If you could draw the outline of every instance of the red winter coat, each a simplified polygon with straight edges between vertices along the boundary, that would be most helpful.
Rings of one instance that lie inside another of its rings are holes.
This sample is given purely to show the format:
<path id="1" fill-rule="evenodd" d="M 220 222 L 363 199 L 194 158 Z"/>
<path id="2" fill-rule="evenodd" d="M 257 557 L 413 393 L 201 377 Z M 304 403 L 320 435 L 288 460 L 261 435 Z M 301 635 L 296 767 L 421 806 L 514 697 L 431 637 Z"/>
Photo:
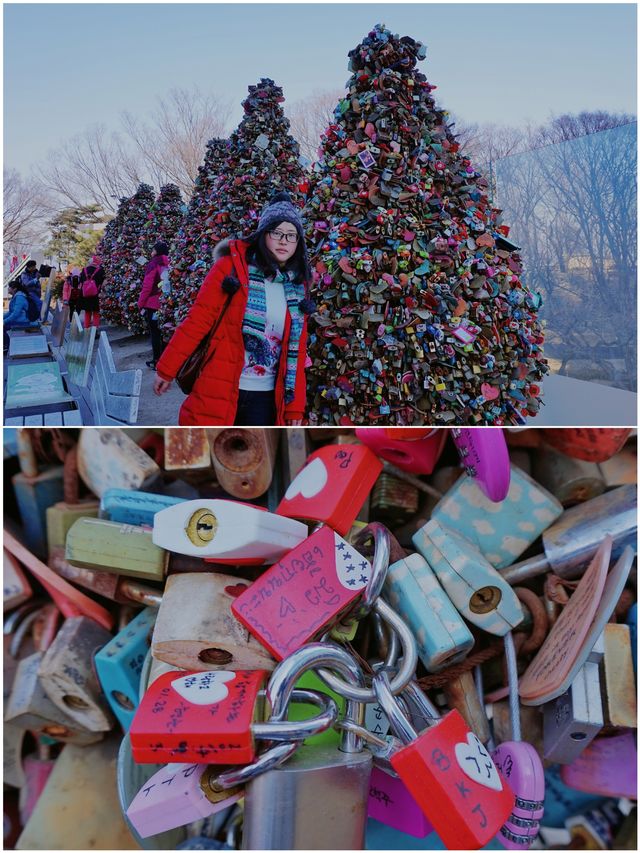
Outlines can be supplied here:
<path id="1" fill-rule="evenodd" d="M 221 287 L 225 276 L 235 276 L 242 285 L 232 298 L 213 340 L 209 351 L 214 353 L 195 383 L 192 391 L 180 408 L 179 425 L 234 425 L 236 415 L 240 381 L 245 355 L 242 328 L 248 297 L 248 265 L 246 259 L 246 241 L 231 240 L 217 247 L 216 261 L 204 280 L 194 303 L 185 319 L 175 331 L 156 367 L 157 374 L 164 380 L 173 380 L 182 365 L 213 326 L 228 296 Z M 275 388 L 276 425 L 284 425 L 287 420 L 302 419 L 306 403 L 306 382 L 304 368 L 306 357 L 307 331 L 307 318 L 305 314 L 299 348 L 294 400 L 286 405 L 284 401 L 284 384 L 286 369 L 286 356 L 291 328 L 291 317 L 287 310 L 282 343 L 282 351 Z"/>

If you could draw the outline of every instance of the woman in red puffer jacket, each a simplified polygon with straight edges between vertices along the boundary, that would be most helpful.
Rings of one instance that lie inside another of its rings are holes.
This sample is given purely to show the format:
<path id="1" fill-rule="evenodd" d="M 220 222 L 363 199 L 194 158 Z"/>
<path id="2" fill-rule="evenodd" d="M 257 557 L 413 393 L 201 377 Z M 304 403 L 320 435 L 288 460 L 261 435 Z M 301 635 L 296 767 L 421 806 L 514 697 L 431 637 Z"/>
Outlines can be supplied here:
<path id="1" fill-rule="evenodd" d="M 143 283 L 138 302 L 138 307 L 146 317 L 149 325 L 152 353 L 152 360 L 145 363 L 148 367 L 155 369 L 164 347 L 162 336 L 159 330 L 157 319 L 157 312 L 160 307 L 160 294 L 159 287 L 163 270 L 169 266 L 168 246 L 164 241 L 159 241 L 154 244 L 151 254 L 151 259 L 145 269 Z"/>
<path id="2" fill-rule="evenodd" d="M 219 322 L 210 347 L 206 363 L 180 410 L 179 423 L 183 425 L 243 425 L 260 426 L 301 424 L 306 405 L 306 384 L 305 373 L 307 330 L 307 315 L 315 309 L 307 297 L 310 275 L 300 214 L 286 193 L 278 193 L 261 213 L 257 231 L 246 240 L 225 241 L 215 248 L 214 265 L 205 278 L 192 308 L 169 342 L 157 365 L 154 389 L 156 394 L 164 394 L 184 363 L 211 329 Z"/>

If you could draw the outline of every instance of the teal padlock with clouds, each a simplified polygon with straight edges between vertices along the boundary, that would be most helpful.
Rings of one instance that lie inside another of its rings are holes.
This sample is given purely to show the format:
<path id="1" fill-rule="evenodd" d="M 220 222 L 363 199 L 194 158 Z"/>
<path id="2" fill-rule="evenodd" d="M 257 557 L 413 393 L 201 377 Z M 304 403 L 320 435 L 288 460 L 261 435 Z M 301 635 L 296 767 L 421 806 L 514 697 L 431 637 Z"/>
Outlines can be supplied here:
<path id="1" fill-rule="evenodd" d="M 550 493 L 515 465 L 511 465 L 511 476 L 509 490 L 504 501 L 494 503 L 485 496 L 473 478 L 461 477 L 435 507 L 431 517 L 461 534 L 476 546 L 495 568 L 503 568 L 512 564 L 563 512 L 562 504 Z"/>
<path id="2" fill-rule="evenodd" d="M 417 549 L 424 557 L 455 607 L 469 622 L 494 635 L 503 636 L 519 624 L 525 618 L 520 602 L 510 586 L 472 543 L 454 530 L 443 525 L 433 518 L 417 531 L 412 538 Z"/>

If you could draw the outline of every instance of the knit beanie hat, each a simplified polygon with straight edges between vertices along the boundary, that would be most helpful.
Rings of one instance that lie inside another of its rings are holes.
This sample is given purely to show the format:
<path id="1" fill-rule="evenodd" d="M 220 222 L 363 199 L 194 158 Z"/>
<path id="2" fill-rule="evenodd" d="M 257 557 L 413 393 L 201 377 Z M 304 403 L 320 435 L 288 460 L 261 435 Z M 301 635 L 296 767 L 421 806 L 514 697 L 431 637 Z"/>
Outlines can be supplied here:
<path id="1" fill-rule="evenodd" d="M 264 207 L 260 216 L 257 230 L 261 232 L 271 230 L 283 222 L 287 222 L 295 226 L 297 232 L 300 240 L 304 241 L 304 232 L 299 210 L 291 201 L 289 194 L 285 192 L 280 192 L 273 196 L 269 203 Z"/>
<path id="2" fill-rule="evenodd" d="M 154 244 L 153 248 L 156 252 L 157 255 L 168 255 L 169 251 L 169 247 L 167 243 L 163 241 L 159 241 Z"/>

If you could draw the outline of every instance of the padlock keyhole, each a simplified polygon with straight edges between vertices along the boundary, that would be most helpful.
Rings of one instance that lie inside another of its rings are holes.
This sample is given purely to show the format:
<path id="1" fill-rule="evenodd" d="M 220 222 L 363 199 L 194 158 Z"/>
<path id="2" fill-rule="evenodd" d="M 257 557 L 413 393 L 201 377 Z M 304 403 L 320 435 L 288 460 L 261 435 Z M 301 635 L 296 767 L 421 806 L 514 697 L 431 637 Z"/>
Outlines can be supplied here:
<path id="1" fill-rule="evenodd" d="M 229 663 L 233 660 L 233 656 L 229 651 L 218 648 L 205 648 L 198 655 L 198 659 L 204 663 L 225 665 Z"/>
<path id="2" fill-rule="evenodd" d="M 112 690 L 111 695 L 118 705 L 123 708 L 130 711 L 134 711 L 136 707 L 132 701 L 123 693 L 117 690 Z"/>
<path id="3" fill-rule="evenodd" d="M 584 740 L 587 736 L 588 735 L 584 732 L 578 731 L 579 732 L 574 732 L 570 734 L 571 739 L 575 740 L 576 741 L 580 741 Z"/>
<path id="4" fill-rule="evenodd" d="M 498 587 L 492 586 L 487 586 L 481 588 L 474 593 L 470 600 L 469 606 L 472 612 L 479 614 L 484 614 L 496 609 L 502 598 L 502 592 Z"/>
<path id="5" fill-rule="evenodd" d="M 69 707 L 78 710 L 86 710 L 90 708 L 90 704 L 80 697 L 70 694 L 66 694 L 68 695 L 63 696 L 63 702 Z"/>
<path id="6" fill-rule="evenodd" d="M 186 530 L 187 535 L 190 541 L 195 545 L 199 547 L 203 547 L 213 540 L 217 532 L 218 525 L 216 516 L 209 510 L 204 508 L 195 511 L 189 520 Z"/>

